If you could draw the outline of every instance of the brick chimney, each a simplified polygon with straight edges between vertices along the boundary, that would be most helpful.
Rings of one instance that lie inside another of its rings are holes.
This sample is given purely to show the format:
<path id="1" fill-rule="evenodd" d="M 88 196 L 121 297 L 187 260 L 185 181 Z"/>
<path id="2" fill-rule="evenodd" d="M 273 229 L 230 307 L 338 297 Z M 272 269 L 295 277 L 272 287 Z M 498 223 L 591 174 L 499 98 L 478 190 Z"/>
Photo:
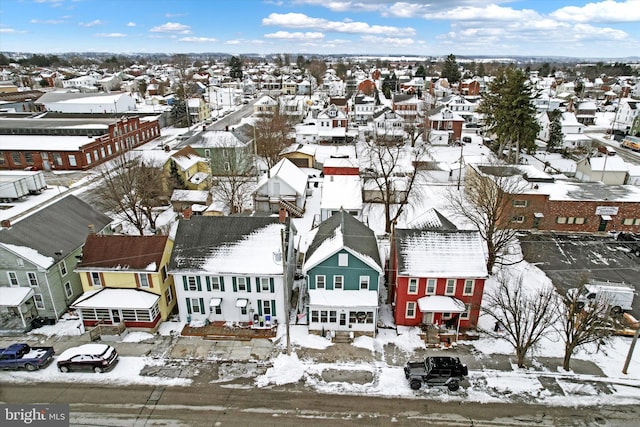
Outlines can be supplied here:
<path id="1" fill-rule="evenodd" d="M 7 219 L 0 221 L 0 226 L 4 228 L 10 228 L 11 226 L 11 221 Z"/>
<path id="2" fill-rule="evenodd" d="M 185 208 L 182 213 L 184 219 L 189 220 L 193 213 L 191 206 L 190 206 L 186 208 Z"/>
<path id="3" fill-rule="evenodd" d="M 281 206 L 279 209 L 279 222 L 284 224 L 287 216 L 287 209 Z"/>
<path id="4" fill-rule="evenodd" d="M 90 235 L 94 235 L 95 233 L 95 228 L 94 224 L 89 224 L 88 227 L 89 233 Z"/>

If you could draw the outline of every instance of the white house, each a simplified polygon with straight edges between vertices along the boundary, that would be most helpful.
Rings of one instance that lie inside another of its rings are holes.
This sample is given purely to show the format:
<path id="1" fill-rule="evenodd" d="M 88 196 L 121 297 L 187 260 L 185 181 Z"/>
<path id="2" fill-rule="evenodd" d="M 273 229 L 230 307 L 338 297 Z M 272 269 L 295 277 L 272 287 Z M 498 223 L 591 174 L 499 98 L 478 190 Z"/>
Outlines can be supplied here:
<path id="1" fill-rule="evenodd" d="M 308 176 L 287 158 L 283 158 L 275 165 L 270 170 L 269 176 L 263 176 L 257 185 L 254 194 L 254 207 L 256 211 L 263 212 L 278 213 L 280 208 L 283 207 L 289 211 L 292 215 L 297 217 L 301 216 L 304 212 L 307 191 Z"/>

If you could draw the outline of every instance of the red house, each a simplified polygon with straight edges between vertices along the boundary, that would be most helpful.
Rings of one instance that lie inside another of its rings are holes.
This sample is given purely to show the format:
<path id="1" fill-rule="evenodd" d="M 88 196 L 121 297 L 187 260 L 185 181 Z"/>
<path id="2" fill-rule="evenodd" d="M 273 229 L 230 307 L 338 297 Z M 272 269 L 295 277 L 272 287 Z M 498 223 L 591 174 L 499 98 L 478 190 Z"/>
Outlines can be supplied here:
<path id="1" fill-rule="evenodd" d="M 396 325 L 421 326 L 427 331 L 427 338 L 444 339 L 452 337 L 456 339 L 461 330 L 474 329 L 477 325 L 485 281 L 488 276 L 485 259 L 484 242 L 476 230 L 459 230 L 438 212 L 433 209 L 428 226 L 416 229 L 403 229 L 397 228 L 393 232 L 389 275 Z"/>

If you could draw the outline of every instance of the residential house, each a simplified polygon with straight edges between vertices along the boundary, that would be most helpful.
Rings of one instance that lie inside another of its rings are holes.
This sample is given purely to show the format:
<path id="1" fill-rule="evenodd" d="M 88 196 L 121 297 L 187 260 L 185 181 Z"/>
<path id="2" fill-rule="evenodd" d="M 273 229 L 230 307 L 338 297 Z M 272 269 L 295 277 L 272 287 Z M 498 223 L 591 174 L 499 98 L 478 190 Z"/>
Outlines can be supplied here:
<path id="1" fill-rule="evenodd" d="M 459 82 L 458 90 L 460 94 L 464 96 L 479 96 L 481 89 L 480 82 L 475 79 L 464 79 Z"/>
<path id="2" fill-rule="evenodd" d="M 15 328 L 25 331 L 31 328 L 30 321 L 37 316 L 53 323 L 69 309 L 70 305 L 83 291 L 80 278 L 74 271 L 87 236 L 91 230 L 104 231 L 111 222 L 110 218 L 74 196 L 69 195 L 14 223 L 8 220 L 2 221 L 0 232 L 0 287 L 20 290 L 7 292 L 14 294 L 7 301 L 17 302 L 12 306 L 7 306 L 5 301 L 0 302 L 0 322 L 6 322 L 0 329 Z M 8 297 L 5 289 L 2 294 Z"/>
<path id="3" fill-rule="evenodd" d="M 318 133 L 318 142 L 342 143 L 347 141 L 347 114 L 342 109 L 338 108 L 335 104 L 331 104 L 328 108 L 318 113 L 317 119 Z"/>
<path id="4" fill-rule="evenodd" d="M 404 127 L 405 123 L 403 116 L 392 110 L 388 107 L 385 107 L 377 111 L 372 115 L 373 125 L 373 134 L 376 141 L 402 141 L 405 133 Z"/>
<path id="5" fill-rule="evenodd" d="M 629 175 L 629 167 L 621 157 L 617 156 L 602 155 L 598 157 L 586 157 L 580 160 L 576 164 L 576 178 L 582 181 L 590 182 L 591 181 L 599 181 L 609 185 L 622 185 L 628 183 Z"/>
<path id="6" fill-rule="evenodd" d="M 267 115 L 271 115 L 275 114 L 277 108 L 279 108 L 278 101 L 270 96 L 264 95 L 257 100 L 253 105 L 254 115 L 259 116 Z"/>
<path id="7" fill-rule="evenodd" d="M 306 201 L 308 182 L 308 175 L 301 170 L 293 163 L 284 157 L 275 165 L 271 168 L 270 173 L 262 178 L 258 183 L 254 192 L 254 209 L 258 212 L 278 213 L 282 207 L 287 210 L 291 216 L 297 217 L 301 217 L 304 213 Z"/>
<path id="8" fill-rule="evenodd" d="M 575 114 L 578 122 L 586 126 L 594 125 L 595 124 L 597 108 L 595 101 L 583 101 L 578 104 Z"/>
<path id="9" fill-rule="evenodd" d="M 427 342 L 437 344 L 447 338 L 457 339 L 460 329 L 473 329 L 477 326 L 485 281 L 488 276 L 485 257 L 485 244 L 477 230 L 460 230 L 437 211 L 431 210 L 427 214 L 421 227 L 415 228 L 394 228 L 391 241 L 390 280 L 393 298 L 394 316 L 397 325 L 414 326 L 423 326 L 427 333 Z"/>
<path id="10" fill-rule="evenodd" d="M 283 158 L 286 158 L 300 168 L 311 168 L 315 167 L 315 158 L 316 146 L 308 144 L 295 143 L 284 149 L 279 155 Z"/>
<path id="11" fill-rule="evenodd" d="M 353 119 L 356 124 L 361 125 L 365 125 L 373 118 L 374 112 L 376 108 L 376 102 L 374 97 L 365 95 L 361 93 L 354 95 L 353 101 L 353 105 L 352 109 L 353 113 Z"/>
<path id="12" fill-rule="evenodd" d="M 392 95 L 392 109 L 404 119 L 405 123 L 417 123 L 421 121 L 420 116 L 419 118 L 420 110 L 419 105 L 421 102 L 416 95 L 396 94 L 398 93 Z"/>
<path id="13" fill-rule="evenodd" d="M 287 315 L 292 275 L 288 273 L 286 283 L 283 275 L 285 264 L 292 261 L 293 233 L 294 229 L 280 222 L 278 217 L 241 217 L 196 216 L 179 221 L 168 273 L 174 277 L 180 318 L 183 322 L 203 325 L 210 322 L 250 325 L 255 328 L 270 328 L 278 323 L 284 322 Z M 283 231 L 286 235 L 283 243 Z M 283 247 L 287 255 L 283 256 Z"/>
<path id="14" fill-rule="evenodd" d="M 427 129 L 436 130 L 443 130 L 449 132 L 449 141 L 452 142 L 461 140 L 462 129 L 465 119 L 457 113 L 444 106 L 440 106 L 428 112 L 428 114 L 425 125 Z"/>
<path id="15" fill-rule="evenodd" d="M 383 271 L 380 253 L 374 232 L 343 209 L 319 224 L 316 234 L 306 252 L 302 271 L 306 277 L 306 287 L 308 298 L 307 312 L 309 331 L 318 334 L 330 332 L 332 336 L 343 335 L 352 338 L 357 335 L 375 336 L 377 331 L 379 290 L 383 281 Z"/>
<path id="16" fill-rule="evenodd" d="M 190 209 L 190 212 L 194 214 L 201 214 L 212 204 L 212 195 L 210 191 L 206 190 L 190 190 L 174 189 L 172 193 L 170 201 L 174 211 L 175 212 L 183 213 Z"/>
<path id="17" fill-rule="evenodd" d="M 362 192 L 362 188 L 360 176 L 350 175 L 330 175 L 325 177 L 322 187 L 322 191 L 320 205 L 320 221 L 324 221 L 333 215 L 343 210 L 347 211 L 351 215 L 358 219 L 362 219 L 363 200 Z"/>
<path id="18" fill-rule="evenodd" d="M 620 100 L 618 110 L 615 117 L 615 123 L 614 125 L 615 129 L 624 130 L 622 131 L 628 132 L 633 124 L 635 118 L 639 116 L 640 108 L 640 101 L 632 98 L 624 98 Z"/>
<path id="19" fill-rule="evenodd" d="M 331 156 L 325 159 L 323 163 L 322 173 L 326 177 L 330 175 L 346 175 L 359 176 L 360 170 L 359 162 L 357 158 L 350 157 L 346 156 Z"/>
<path id="20" fill-rule="evenodd" d="M 464 97 L 460 95 L 454 95 L 443 98 L 436 103 L 445 107 L 462 117 L 465 121 L 465 123 L 471 123 L 476 122 L 476 118 L 475 111 L 477 104 L 469 101 Z"/>
<path id="21" fill-rule="evenodd" d="M 209 129 L 198 133 L 193 137 L 186 141 L 200 156 L 208 160 L 211 167 L 211 172 L 213 176 L 237 175 L 246 175 L 254 173 L 254 166 L 253 157 L 254 150 L 253 127 L 247 124 L 235 127 L 232 131 L 213 130 Z"/>
<path id="22" fill-rule="evenodd" d="M 189 98 L 187 101 L 187 107 L 189 115 L 189 121 L 190 125 L 198 123 L 202 123 L 211 117 L 211 111 L 209 107 L 205 101 L 201 96 L 196 98 Z"/>
<path id="23" fill-rule="evenodd" d="M 188 190 L 208 190 L 211 185 L 211 168 L 207 158 L 200 156 L 197 151 L 190 146 L 187 146 L 172 154 L 165 164 L 164 167 L 166 174 L 176 181 L 177 185 Z"/>
<path id="24" fill-rule="evenodd" d="M 172 277 L 167 272 L 173 241 L 167 236 L 134 236 L 89 234 L 83 248 L 81 261 L 77 264 L 75 271 L 80 277 L 84 293 L 73 304 L 85 326 L 94 326 L 98 324 L 115 325 L 124 324 L 126 328 L 148 330 L 154 332 L 158 327 L 160 322 L 166 320 L 176 307 L 176 295 Z"/>

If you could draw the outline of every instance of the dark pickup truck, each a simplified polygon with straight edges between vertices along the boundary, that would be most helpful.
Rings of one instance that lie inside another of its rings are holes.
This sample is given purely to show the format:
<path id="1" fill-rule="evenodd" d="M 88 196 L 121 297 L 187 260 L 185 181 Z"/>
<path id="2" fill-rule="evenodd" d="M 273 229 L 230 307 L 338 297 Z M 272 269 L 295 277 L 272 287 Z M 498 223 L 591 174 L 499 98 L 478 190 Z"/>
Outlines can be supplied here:
<path id="1" fill-rule="evenodd" d="M 426 357 L 423 362 L 408 362 L 404 369 L 405 376 L 409 381 L 410 387 L 414 390 L 419 390 L 424 382 L 429 386 L 447 386 L 450 391 L 455 391 L 459 389 L 459 382 L 463 380 L 468 374 L 467 366 L 461 363 L 460 359 L 456 357 Z"/>
<path id="2" fill-rule="evenodd" d="M 14 370 L 22 368 L 32 372 L 45 366 L 51 362 L 55 353 L 53 347 L 31 347 L 25 343 L 15 343 L 6 348 L 0 349 L 0 369 L 7 370 Z"/>

